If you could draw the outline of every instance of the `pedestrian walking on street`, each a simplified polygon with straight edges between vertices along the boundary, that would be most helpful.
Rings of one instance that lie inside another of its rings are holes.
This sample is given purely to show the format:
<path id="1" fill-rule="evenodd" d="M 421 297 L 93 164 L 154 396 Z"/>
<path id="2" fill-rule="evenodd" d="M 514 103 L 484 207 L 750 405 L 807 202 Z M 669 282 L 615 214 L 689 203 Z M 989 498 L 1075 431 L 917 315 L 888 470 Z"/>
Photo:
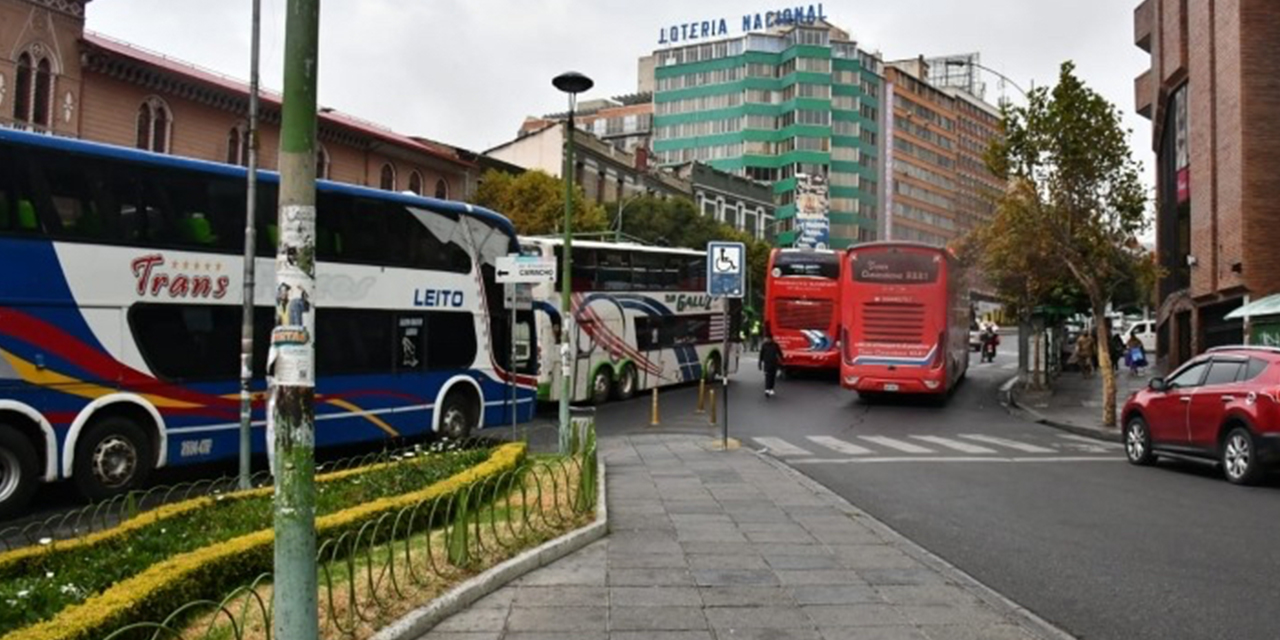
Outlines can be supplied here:
<path id="1" fill-rule="evenodd" d="M 1126 362 L 1130 371 L 1131 376 L 1137 377 L 1143 368 L 1147 366 L 1147 362 L 1145 350 L 1140 339 L 1135 335 L 1130 337 L 1125 355 Z"/>
<path id="2" fill-rule="evenodd" d="M 1119 333 L 1112 333 L 1110 339 L 1109 350 L 1113 371 L 1118 371 L 1120 361 L 1123 357 L 1125 352 L 1125 344 Z"/>
<path id="3" fill-rule="evenodd" d="M 1088 378 L 1092 376 L 1095 353 L 1095 346 L 1094 341 L 1089 332 L 1086 331 L 1081 333 L 1077 339 L 1075 352 L 1073 356 L 1076 360 L 1080 368 L 1084 378 Z"/>
<path id="4" fill-rule="evenodd" d="M 780 348 L 767 332 L 765 333 L 763 343 L 760 350 L 758 366 L 765 372 L 765 396 L 772 397 L 775 393 L 774 389 L 782 355 Z"/>

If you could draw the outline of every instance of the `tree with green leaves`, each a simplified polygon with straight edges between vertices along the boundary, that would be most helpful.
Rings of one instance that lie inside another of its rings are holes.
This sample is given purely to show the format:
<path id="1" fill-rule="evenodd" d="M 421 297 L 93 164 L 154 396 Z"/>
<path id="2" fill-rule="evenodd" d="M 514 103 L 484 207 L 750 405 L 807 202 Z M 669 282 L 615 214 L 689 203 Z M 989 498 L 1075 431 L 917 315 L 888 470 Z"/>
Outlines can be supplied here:
<path id="1" fill-rule="evenodd" d="M 1005 137 L 992 144 L 987 161 L 994 174 L 1008 179 L 1012 186 L 999 200 L 997 214 L 985 233 L 984 260 L 997 276 L 1014 277 L 1015 287 L 1023 286 L 1024 304 L 1044 295 L 1052 280 L 1037 275 L 1056 270 L 1069 275 L 1087 299 L 1094 318 L 1104 393 L 1103 424 L 1116 425 L 1116 386 L 1108 349 L 1107 323 L 1102 322 L 1115 290 L 1151 264 L 1142 258 L 1135 238 L 1145 227 L 1146 194 L 1139 177 L 1140 165 L 1133 160 L 1118 109 L 1076 77 L 1074 63 L 1063 63 L 1056 86 L 1038 88 L 1029 93 L 1027 106 L 1006 108 L 1004 115 Z"/>
<path id="2" fill-rule="evenodd" d="M 564 181 L 540 170 L 534 170 L 515 175 L 489 169 L 481 176 L 473 203 L 496 211 L 510 218 L 519 233 L 525 235 L 542 235 L 555 233 L 562 229 L 564 214 Z M 573 200 L 573 229 L 575 233 L 605 230 L 609 221 L 602 207 L 587 200 L 580 185 L 575 185 Z"/>

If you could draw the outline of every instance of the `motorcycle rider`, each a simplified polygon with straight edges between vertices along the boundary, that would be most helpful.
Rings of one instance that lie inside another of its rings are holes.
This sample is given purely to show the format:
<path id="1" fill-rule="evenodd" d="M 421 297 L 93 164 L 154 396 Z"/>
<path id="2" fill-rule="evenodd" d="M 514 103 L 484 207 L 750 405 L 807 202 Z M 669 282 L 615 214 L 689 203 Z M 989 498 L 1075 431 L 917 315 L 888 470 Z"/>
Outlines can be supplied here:
<path id="1" fill-rule="evenodd" d="M 996 354 L 996 349 L 999 343 L 999 338 L 993 325 L 989 323 L 985 325 L 981 338 L 982 344 L 982 361 L 987 362 L 993 362 Z"/>

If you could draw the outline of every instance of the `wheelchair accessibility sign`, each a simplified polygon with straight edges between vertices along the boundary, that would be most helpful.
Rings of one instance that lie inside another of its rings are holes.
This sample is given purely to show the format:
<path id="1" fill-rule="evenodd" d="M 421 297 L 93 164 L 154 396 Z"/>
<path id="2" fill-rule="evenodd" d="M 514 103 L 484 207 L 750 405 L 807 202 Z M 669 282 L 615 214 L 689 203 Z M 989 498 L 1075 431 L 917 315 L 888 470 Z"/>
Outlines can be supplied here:
<path id="1" fill-rule="evenodd" d="M 707 248 L 707 291 L 710 296 L 737 298 L 743 298 L 745 291 L 746 257 L 745 244 L 736 242 L 709 242 Z"/>

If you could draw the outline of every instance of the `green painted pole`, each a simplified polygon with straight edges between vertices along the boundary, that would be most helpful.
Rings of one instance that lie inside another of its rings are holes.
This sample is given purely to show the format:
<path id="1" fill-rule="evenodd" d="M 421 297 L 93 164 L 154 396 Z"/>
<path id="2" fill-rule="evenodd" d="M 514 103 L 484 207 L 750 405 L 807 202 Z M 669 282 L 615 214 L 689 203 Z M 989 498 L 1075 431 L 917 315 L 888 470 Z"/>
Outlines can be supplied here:
<path id="1" fill-rule="evenodd" d="M 562 329 L 561 355 L 562 359 L 562 391 L 559 404 L 559 428 L 558 432 L 559 452 L 563 455 L 569 454 L 569 404 L 571 400 L 573 369 L 571 360 L 575 355 L 570 344 L 571 326 L 573 320 L 571 276 L 572 250 L 572 204 L 574 169 L 573 161 L 576 95 L 571 93 L 565 148 L 565 203 L 561 289 Z"/>
<path id="2" fill-rule="evenodd" d="M 280 152 L 279 228 L 280 232 L 276 263 L 276 325 L 271 339 L 273 383 L 269 418 L 275 449 L 273 637 L 291 640 L 315 640 L 318 636 L 318 607 L 315 520 L 314 323 L 315 251 L 315 163 L 319 18 L 320 0 L 288 0 L 287 8 Z"/>

